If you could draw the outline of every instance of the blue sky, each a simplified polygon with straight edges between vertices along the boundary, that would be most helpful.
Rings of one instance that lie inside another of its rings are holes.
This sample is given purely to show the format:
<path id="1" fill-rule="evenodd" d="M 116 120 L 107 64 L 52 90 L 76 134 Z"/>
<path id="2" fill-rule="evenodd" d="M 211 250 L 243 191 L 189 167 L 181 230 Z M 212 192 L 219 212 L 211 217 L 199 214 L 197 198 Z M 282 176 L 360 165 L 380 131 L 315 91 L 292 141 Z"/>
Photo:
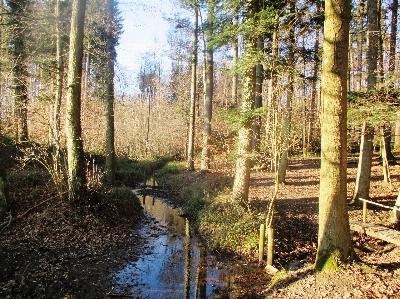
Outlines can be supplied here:
<path id="1" fill-rule="evenodd" d="M 127 86 L 121 88 L 131 93 L 136 86 L 136 73 L 140 70 L 141 54 L 150 51 L 160 52 L 166 49 L 167 45 L 167 33 L 170 26 L 168 22 L 163 19 L 163 15 L 171 15 L 176 9 L 173 4 L 173 0 L 166 0 L 162 1 L 158 0 L 120 0 L 119 7 L 123 20 L 123 33 L 120 39 L 120 43 L 117 49 L 117 63 L 123 74 L 123 80 Z"/>

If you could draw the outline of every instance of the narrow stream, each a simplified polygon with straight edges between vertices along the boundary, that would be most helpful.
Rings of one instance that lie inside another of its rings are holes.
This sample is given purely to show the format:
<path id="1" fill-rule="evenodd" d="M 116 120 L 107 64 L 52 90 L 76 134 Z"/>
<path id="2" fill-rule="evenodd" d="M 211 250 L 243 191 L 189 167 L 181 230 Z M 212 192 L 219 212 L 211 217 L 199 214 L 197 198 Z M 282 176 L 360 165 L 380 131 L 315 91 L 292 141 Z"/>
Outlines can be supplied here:
<path id="1" fill-rule="evenodd" d="M 215 256 L 209 254 L 196 236 L 192 234 L 188 219 L 182 217 L 182 211 L 169 206 L 161 200 L 150 196 L 138 195 L 144 209 L 148 213 L 146 223 L 144 223 L 140 233 L 146 241 L 143 250 L 143 254 L 139 259 L 128 264 L 122 269 L 112 275 L 114 282 L 113 293 L 129 295 L 134 298 L 232 298 L 229 270 L 217 261 Z"/>

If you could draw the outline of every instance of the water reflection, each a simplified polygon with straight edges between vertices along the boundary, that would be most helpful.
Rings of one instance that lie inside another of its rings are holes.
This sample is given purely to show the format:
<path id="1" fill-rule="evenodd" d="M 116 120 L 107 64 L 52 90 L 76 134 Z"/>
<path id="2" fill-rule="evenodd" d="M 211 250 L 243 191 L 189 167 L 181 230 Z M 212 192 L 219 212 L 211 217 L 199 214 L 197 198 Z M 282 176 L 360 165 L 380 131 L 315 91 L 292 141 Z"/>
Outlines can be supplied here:
<path id="1" fill-rule="evenodd" d="M 181 216 L 183 212 L 167 205 L 161 200 L 148 196 L 139 196 L 143 207 L 154 218 L 146 224 L 141 233 L 148 242 L 143 251 L 145 253 L 140 259 L 125 266 L 125 268 L 114 274 L 115 285 L 113 293 L 134 295 L 142 298 L 231 298 L 229 273 L 227 269 L 218 267 L 215 257 L 208 254 L 205 248 L 195 235 L 191 236 L 189 221 Z"/>

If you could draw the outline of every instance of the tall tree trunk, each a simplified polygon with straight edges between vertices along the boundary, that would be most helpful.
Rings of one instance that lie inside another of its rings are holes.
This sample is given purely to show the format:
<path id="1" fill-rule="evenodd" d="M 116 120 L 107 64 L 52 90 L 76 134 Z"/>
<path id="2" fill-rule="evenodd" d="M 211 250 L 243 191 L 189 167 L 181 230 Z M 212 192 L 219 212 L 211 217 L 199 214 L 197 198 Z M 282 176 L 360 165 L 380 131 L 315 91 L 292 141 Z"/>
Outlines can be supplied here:
<path id="1" fill-rule="evenodd" d="M 86 7 L 86 0 L 74 0 L 72 9 L 70 37 L 68 78 L 67 107 L 66 117 L 67 143 L 68 175 L 69 199 L 76 202 L 80 200 L 85 188 L 86 181 L 83 146 L 81 122 L 81 92 L 82 68 L 83 46 L 84 22 Z"/>
<path id="2" fill-rule="evenodd" d="M 372 126 L 368 123 L 364 122 L 362 129 L 359 160 L 358 163 L 358 168 L 355 189 L 353 194 L 352 201 L 354 203 L 360 198 L 365 199 L 369 199 L 370 182 L 371 176 L 371 171 L 373 151 L 373 139 L 374 131 Z"/>
<path id="3" fill-rule="evenodd" d="M 60 124 L 61 106 L 63 86 L 63 77 L 64 70 L 63 63 L 63 54 L 61 34 L 61 1 L 57 0 L 56 3 L 56 49 L 57 71 L 56 86 L 56 90 L 53 115 L 53 139 L 52 143 L 54 148 L 54 159 L 55 167 L 58 167 L 59 158 L 60 142 Z"/>
<path id="4" fill-rule="evenodd" d="M 377 83 L 383 83 L 384 79 L 384 54 L 383 43 L 382 26 L 384 25 L 382 22 L 382 0 L 378 0 L 378 29 L 379 27 L 378 36 L 378 58 L 377 79 Z"/>
<path id="5" fill-rule="evenodd" d="M 106 54 L 107 56 L 105 75 L 105 92 L 106 114 L 106 152 L 105 175 L 108 182 L 113 183 L 115 179 L 115 140 L 114 117 L 114 70 L 115 48 L 115 40 L 113 37 L 114 26 L 107 26 L 108 33 Z M 106 0 L 107 10 L 107 14 L 106 19 L 108 24 L 114 24 L 115 13 L 114 10 L 114 0 Z"/>
<path id="6" fill-rule="evenodd" d="M 364 52 L 363 50 L 365 33 L 364 30 L 365 6 L 365 0 L 359 0 L 357 9 L 358 13 L 358 30 L 359 32 L 357 40 L 358 56 L 357 66 L 358 80 L 358 87 L 356 91 L 361 92 L 363 89 L 363 75 L 364 73 L 362 67 L 363 69 L 363 58 Z"/>
<path id="7" fill-rule="evenodd" d="M 367 53 L 367 88 L 369 90 L 375 89 L 377 82 L 378 52 L 379 40 L 379 36 L 378 9 L 377 0 L 367 0 L 368 33 L 367 38 L 367 42 L 368 46 Z"/>
<path id="8" fill-rule="evenodd" d="M 398 9 L 398 0 L 393 0 L 391 7 L 390 6 L 391 12 L 390 38 L 389 51 L 389 75 L 393 75 L 393 74 L 395 70 L 396 52 L 397 35 L 397 31 Z M 394 82 L 390 85 L 394 86 Z"/>
<path id="9" fill-rule="evenodd" d="M 319 207 L 319 222 L 318 245 L 316 260 L 316 270 L 330 270 L 338 268 L 338 263 L 347 261 L 353 254 L 351 241 L 347 203 L 347 154 L 346 149 L 347 127 L 346 123 L 347 105 L 347 79 L 349 38 L 350 0 L 341 0 L 337 1 L 325 0 L 325 16 L 321 84 L 322 91 L 321 128 L 321 161 Z"/>
<path id="10" fill-rule="evenodd" d="M 252 132 L 252 124 L 253 120 L 252 113 L 254 105 L 255 77 L 255 66 L 251 63 L 249 63 L 243 66 L 242 91 L 242 98 L 240 110 L 241 118 L 241 125 L 238 134 L 238 149 L 236 163 L 234 182 L 232 190 L 232 200 L 241 203 L 246 203 L 248 200 L 249 184 L 250 180 L 251 154 Z M 246 41 L 246 56 L 251 57 L 256 49 L 256 40 L 249 36 Z M 247 3 L 248 7 L 248 18 L 252 19 L 258 10 L 258 1 L 252 0 Z M 251 59 L 246 60 L 251 61 Z"/>
<path id="11" fill-rule="evenodd" d="M 265 144 L 272 144 L 273 138 L 272 136 L 274 128 L 274 116 L 276 109 L 277 103 L 275 94 L 276 76 L 277 71 L 276 69 L 278 57 L 278 24 L 279 16 L 280 15 L 276 14 L 275 19 L 275 26 L 273 30 L 272 38 L 271 57 L 272 62 L 270 66 L 269 78 L 268 85 L 268 93 L 267 104 L 268 108 L 266 117 L 265 132 Z"/>
<path id="12" fill-rule="evenodd" d="M 296 40 L 295 37 L 295 31 L 294 17 L 291 17 L 289 22 L 292 27 L 289 33 L 289 46 L 288 61 L 290 70 L 287 91 L 286 106 L 284 118 L 283 140 L 281 157 L 279 166 L 278 183 L 283 184 L 285 183 L 286 173 L 288 162 L 288 157 L 290 137 L 291 117 L 291 102 L 294 95 L 294 82 L 295 78 L 293 69 L 295 68 L 295 61 L 294 52 Z M 294 16 L 295 12 L 295 4 L 292 0 L 290 3 L 290 14 Z"/>
<path id="13" fill-rule="evenodd" d="M 213 89 L 214 64 L 213 57 L 213 46 L 210 44 L 210 40 L 213 34 L 214 5 L 214 0 L 208 0 L 208 27 L 206 31 L 207 33 L 208 41 L 206 47 L 206 59 L 204 75 L 205 79 L 204 90 L 204 110 L 203 133 L 203 144 L 202 153 L 201 170 L 208 170 L 210 167 L 210 160 L 211 132 L 212 111 Z"/>
<path id="14" fill-rule="evenodd" d="M 25 23 L 24 16 L 27 12 L 29 1 L 25 0 L 20 1 L 16 0 L 8 0 L 7 4 L 9 8 L 9 13 L 10 17 L 8 26 L 9 25 L 12 31 L 10 35 L 11 37 L 10 44 L 8 48 L 10 56 L 12 68 L 13 84 L 14 109 L 16 130 L 16 141 L 21 142 L 28 141 L 28 123 L 27 119 L 28 111 L 27 67 L 26 63 L 27 53 L 26 44 L 25 40 L 29 26 Z"/>
<path id="15" fill-rule="evenodd" d="M 306 152 L 308 153 L 312 150 L 316 140 L 315 123 L 317 107 L 316 108 L 317 88 L 317 83 L 318 73 L 320 66 L 320 58 L 318 54 L 320 45 L 319 38 L 320 40 L 320 28 L 321 27 L 317 26 L 315 35 L 314 54 L 314 61 L 313 78 L 311 91 L 310 102 L 309 114 L 308 125 L 307 148 Z M 319 5 L 318 10 L 319 12 Z"/>
<path id="16" fill-rule="evenodd" d="M 198 46 L 198 6 L 195 4 L 193 8 L 193 38 L 191 68 L 191 87 L 190 106 L 188 144 L 188 153 L 187 166 L 189 170 L 194 171 L 194 150 L 195 128 L 195 112 L 197 89 L 197 60 L 198 54 L 197 56 Z"/>
<path id="17" fill-rule="evenodd" d="M 363 73 L 364 51 L 364 40 L 365 34 L 364 29 L 365 7 L 365 0 L 359 0 L 357 8 L 358 16 L 358 30 L 357 47 L 358 51 L 357 55 L 358 57 L 357 62 L 358 84 L 358 88 L 355 90 L 359 92 L 363 91 L 363 77 L 364 71 Z"/>
<path id="18" fill-rule="evenodd" d="M 237 107 L 238 101 L 238 75 L 236 70 L 238 59 L 239 50 L 238 47 L 238 38 L 235 38 L 232 46 L 233 48 L 233 65 L 234 71 L 232 75 L 232 84 L 231 97 L 231 101 L 230 105 L 233 109 L 233 107 Z M 233 25 L 236 26 L 238 25 L 238 12 L 239 11 L 235 10 L 233 18 Z"/>
<path id="19" fill-rule="evenodd" d="M 257 64 L 256 67 L 255 90 L 255 94 L 254 109 L 262 108 L 262 92 L 264 79 L 263 68 L 263 64 Z M 257 114 L 254 118 L 253 129 L 252 149 L 254 153 L 259 153 L 260 151 L 261 116 Z M 257 52 L 262 53 L 264 49 L 264 37 L 258 37 L 257 42 Z"/>

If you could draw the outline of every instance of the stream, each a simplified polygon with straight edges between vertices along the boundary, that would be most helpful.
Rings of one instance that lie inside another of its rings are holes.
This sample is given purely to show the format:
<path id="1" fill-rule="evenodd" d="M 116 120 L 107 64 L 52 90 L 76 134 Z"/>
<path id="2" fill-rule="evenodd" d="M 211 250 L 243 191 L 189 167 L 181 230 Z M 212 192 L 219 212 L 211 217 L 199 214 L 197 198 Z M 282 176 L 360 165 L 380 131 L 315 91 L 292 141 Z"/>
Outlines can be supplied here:
<path id="1" fill-rule="evenodd" d="M 130 262 L 121 269 L 111 275 L 114 282 L 113 293 L 136 298 L 232 298 L 232 288 L 230 272 L 228 268 L 217 261 L 216 257 L 209 253 L 198 237 L 192 233 L 189 220 L 182 216 L 182 210 L 178 208 L 173 208 L 160 199 L 147 195 L 141 195 L 136 192 L 146 213 L 146 218 L 139 233 L 146 241 L 141 255 L 138 259 Z"/>

